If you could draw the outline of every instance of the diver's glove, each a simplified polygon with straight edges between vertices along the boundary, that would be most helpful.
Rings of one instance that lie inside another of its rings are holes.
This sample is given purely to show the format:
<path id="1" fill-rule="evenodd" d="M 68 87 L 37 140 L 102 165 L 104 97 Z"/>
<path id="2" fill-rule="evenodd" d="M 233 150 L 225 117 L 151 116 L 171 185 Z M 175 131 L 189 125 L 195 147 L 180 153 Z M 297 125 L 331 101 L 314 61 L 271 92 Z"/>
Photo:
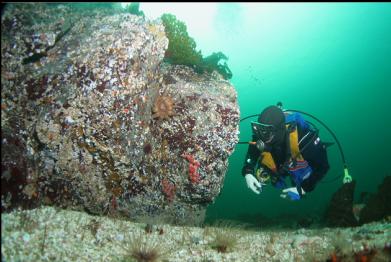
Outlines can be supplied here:
<path id="1" fill-rule="evenodd" d="M 296 187 L 290 187 L 292 188 L 287 188 L 282 190 L 283 193 L 279 196 L 286 199 L 287 197 L 291 200 L 295 201 L 300 199 L 301 198 Z M 304 196 L 305 192 L 302 188 L 302 196 L 303 194 Z"/>
<path id="2" fill-rule="evenodd" d="M 251 174 L 246 174 L 245 177 L 247 185 L 254 193 L 259 194 L 262 190 L 262 185 L 266 185 L 261 183 Z"/>

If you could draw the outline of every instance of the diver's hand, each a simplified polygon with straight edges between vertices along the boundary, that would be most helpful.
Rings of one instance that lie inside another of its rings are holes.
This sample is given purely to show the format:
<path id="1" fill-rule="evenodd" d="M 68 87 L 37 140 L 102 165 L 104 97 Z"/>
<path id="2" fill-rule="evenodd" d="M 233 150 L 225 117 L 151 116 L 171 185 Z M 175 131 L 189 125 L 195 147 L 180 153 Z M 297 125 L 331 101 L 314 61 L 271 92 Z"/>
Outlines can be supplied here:
<path id="1" fill-rule="evenodd" d="M 262 183 L 261 183 L 251 174 L 246 174 L 245 177 L 247 185 L 254 193 L 259 194 L 262 190 Z"/>
<path id="2" fill-rule="evenodd" d="M 295 201 L 296 200 L 300 200 L 300 196 L 298 192 L 296 187 L 290 187 L 292 188 L 287 188 L 282 191 L 283 192 L 280 196 L 280 197 L 284 198 L 288 198 L 287 197 L 291 200 Z M 305 192 L 302 188 L 302 196 L 303 194 L 304 196 Z"/>

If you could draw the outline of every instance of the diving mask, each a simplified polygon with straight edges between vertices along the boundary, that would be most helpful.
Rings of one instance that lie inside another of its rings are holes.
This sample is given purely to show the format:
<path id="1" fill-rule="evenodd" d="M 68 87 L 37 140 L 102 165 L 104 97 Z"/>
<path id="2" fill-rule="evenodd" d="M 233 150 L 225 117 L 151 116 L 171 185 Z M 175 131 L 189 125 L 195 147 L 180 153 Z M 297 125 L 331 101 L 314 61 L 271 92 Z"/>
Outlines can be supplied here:
<path id="1" fill-rule="evenodd" d="M 272 125 L 264 124 L 257 122 L 251 122 L 253 133 L 257 137 L 258 141 L 257 142 L 257 147 L 259 143 L 260 147 L 263 144 L 270 144 L 273 140 L 275 136 L 276 130 L 276 128 Z M 262 151 L 264 150 L 259 149 Z"/>

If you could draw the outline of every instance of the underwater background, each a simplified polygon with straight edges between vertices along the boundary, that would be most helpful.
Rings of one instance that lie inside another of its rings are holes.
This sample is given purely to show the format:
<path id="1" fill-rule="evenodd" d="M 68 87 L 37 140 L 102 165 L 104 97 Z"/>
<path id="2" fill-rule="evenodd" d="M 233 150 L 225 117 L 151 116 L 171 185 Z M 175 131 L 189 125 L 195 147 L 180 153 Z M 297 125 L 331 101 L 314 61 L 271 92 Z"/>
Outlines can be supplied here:
<path id="1" fill-rule="evenodd" d="M 355 197 L 357 202 L 361 192 L 375 192 L 385 176 L 390 175 L 389 160 L 391 119 L 389 115 L 391 107 L 391 3 L 189 3 L 173 4 L 141 3 L 140 8 L 148 16 L 158 16 L 165 12 L 172 13 L 186 23 L 189 34 L 197 42 L 197 47 L 205 56 L 217 50 L 221 51 L 229 57 L 228 64 L 233 74 L 231 81 L 238 93 L 241 118 L 261 112 L 263 108 L 281 101 L 285 109 L 300 110 L 313 115 L 325 123 L 336 135 L 342 146 L 350 174 L 357 183 Z M 333 193 L 342 185 L 343 165 L 337 144 L 328 149 L 330 169 L 324 179 L 306 198 L 296 202 L 291 202 L 279 197 L 280 192 L 268 184 L 261 194 L 257 195 L 247 188 L 241 169 L 247 149 L 247 145 L 238 145 L 229 160 L 229 167 L 221 194 L 207 209 L 207 222 L 219 219 L 232 219 L 250 223 L 265 217 L 278 221 L 301 217 L 322 217 Z M 251 137 L 250 123 L 254 118 L 240 122 L 240 141 L 248 141 Z M 323 141 L 334 142 L 330 134 L 317 122 L 309 118 L 320 130 L 320 136 Z"/>
<path id="2" fill-rule="evenodd" d="M 335 133 L 342 146 L 350 173 L 356 183 L 356 201 L 360 201 L 360 192 L 375 192 L 385 176 L 390 175 L 389 160 L 391 119 L 389 115 L 391 107 L 391 3 L 140 3 L 140 8 L 148 18 L 157 18 L 166 13 L 171 13 L 186 24 L 188 32 L 204 56 L 220 51 L 228 56 L 228 65 L 234 75 L 230 80 L 237 92 L 241 118 L 259 113 L 267 106 L 282 102 L 284 108 L 304 111 L 320 119 Z M 258 196 L 248 189 L 241 172 L 247 146 L 238 144 L 229 159 L 229 167 L 221 193 L 208 208 L 206 222 L 212 222 L 221 218 L 252 223 L 267 218 L 281 223 L 302 217 L 321 218 L 333 194 L 342 184 L 343 165 L 338 147 L 334 145 L 328 149 L 330 171 L 316 189 L 300 201 L 292 202 L 279 197 L 280 191 L 267 184 Z M 240 141 L 249 141 L 251 137 L 250 122 L 255 119 L 248 119 L 240 123 Z M 326 129 L 311 118 L 320 130 L 320 136 L 323 141 L 335 142 Z M 112 4 L 92 4 L 76 4 L 80 8 L 112 8 Z"/>

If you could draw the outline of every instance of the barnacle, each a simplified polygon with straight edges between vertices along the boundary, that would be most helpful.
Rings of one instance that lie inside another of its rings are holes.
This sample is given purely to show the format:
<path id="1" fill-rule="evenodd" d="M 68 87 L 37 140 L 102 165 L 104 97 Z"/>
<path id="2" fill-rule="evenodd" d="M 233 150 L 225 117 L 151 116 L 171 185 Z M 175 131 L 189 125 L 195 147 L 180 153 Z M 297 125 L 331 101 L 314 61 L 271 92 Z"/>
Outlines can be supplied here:
<path id="1" fill-rule="evenodd" d="M 154 105 L 152 110 L 153 112 L 152 118 L 158 118 L 161 120 L 167 119 L 172 116 L 175 115 L 174 110 L 174 103 L 173 99 L 169 96 L 165 95 L 159 95 L 155 100 Z"/>

